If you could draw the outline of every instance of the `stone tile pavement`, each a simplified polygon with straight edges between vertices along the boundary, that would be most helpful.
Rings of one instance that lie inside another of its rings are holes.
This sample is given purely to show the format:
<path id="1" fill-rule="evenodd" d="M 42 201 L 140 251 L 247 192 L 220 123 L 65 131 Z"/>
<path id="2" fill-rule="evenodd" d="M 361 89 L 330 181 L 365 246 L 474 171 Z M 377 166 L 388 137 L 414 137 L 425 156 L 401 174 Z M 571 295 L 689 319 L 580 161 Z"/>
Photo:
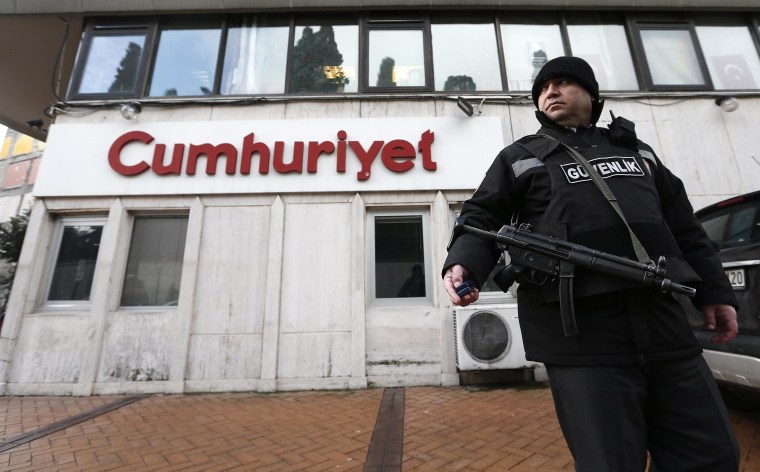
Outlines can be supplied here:
<path id="1" fill-rule="evenodd" d="M 0 397 L 0 470 L 7 471 L 310 471 L 344 470 L 365 471 L 554 471 L 573 470 L 573 463 L 555 419 L 549 388 L 541 386 L 489 388 L 463 387 L 444 388 L 424 387 L 322 392 L 256 393 L 75 397 Z M 760 414 L 730 413 L 742 447 L 742 471 L 760 471 Z"/>

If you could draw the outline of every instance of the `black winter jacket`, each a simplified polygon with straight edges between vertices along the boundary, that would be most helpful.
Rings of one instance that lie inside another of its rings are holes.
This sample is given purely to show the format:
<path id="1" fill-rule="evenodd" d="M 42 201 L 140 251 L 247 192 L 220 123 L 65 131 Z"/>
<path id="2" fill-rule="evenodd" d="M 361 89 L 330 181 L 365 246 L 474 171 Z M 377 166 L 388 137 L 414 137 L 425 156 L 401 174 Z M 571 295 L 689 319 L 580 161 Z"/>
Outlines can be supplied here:
<path id="1" fill-rule="evenodd" d="M 527 358 L 534 361 L 559 364 L 610 364 L 631 363 L 639 359 L 664 359 L 691 356 L 701 352 L 679 302 L 669 295 L 596 274 L 578 272 L 576 276 L 575 311 L 580 335 L 565 337 L 561 322 L 556 281 L 550 281 L 540 286 L 523 281 L 518 288 L 518 305 L 522 332 Z M 500 152 L 473 196 L 464 203 L 461 215 L 469 225 L 494 231 L 516 219 L 520 223 L 530 223 L 536 231 L 614 254 L 635 259 L 627 229 L 594 183 L 577 169 L 572 158 L 557 142 L 547 138 L 524 137 Z M 596 167 L 616 196 L 629 224 L 653 259 L 662 255 L 668 258 L 668 277 L 696 288 L 694 303 L 698 308 L 709 303 L 738 304 L 708 238 L 695 218 L 682 182 L 665 167 L 648 145 L 639 140 L 635 150 L 614 143 L 608 130 L 593 127 L 575 132 L 556 125 L 538 114 L 543 125 L 537 134 L 548 134 L 572 146 Z M 500 254 L 491 242 L 470 234 L 458 236 L 451 247 L 443 270 L 458 263 L 469 269 L 480 287 L 484 283 Z"/>

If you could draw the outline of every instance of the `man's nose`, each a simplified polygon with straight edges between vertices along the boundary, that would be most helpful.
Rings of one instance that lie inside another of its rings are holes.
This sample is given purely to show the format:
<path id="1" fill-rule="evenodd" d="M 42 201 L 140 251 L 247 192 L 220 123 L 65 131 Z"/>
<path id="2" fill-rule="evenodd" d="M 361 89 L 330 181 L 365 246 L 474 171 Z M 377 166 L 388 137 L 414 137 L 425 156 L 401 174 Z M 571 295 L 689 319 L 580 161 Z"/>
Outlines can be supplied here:
<path id="1" fill-rule="evenodd" d="M 558 93 L 559 92 L 559 88 L 553 83 L 549 83 L 547 87 L 547 93 L 546 91 L 547 96 L 552 96 Z"/>

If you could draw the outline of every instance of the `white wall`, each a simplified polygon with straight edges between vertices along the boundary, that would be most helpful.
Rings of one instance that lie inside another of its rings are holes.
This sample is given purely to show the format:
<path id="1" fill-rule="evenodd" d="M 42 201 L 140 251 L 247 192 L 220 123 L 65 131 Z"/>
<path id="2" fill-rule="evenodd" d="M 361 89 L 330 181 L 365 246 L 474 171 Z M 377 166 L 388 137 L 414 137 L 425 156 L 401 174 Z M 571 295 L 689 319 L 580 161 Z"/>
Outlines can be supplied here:
<path id="1" fill-rule="evenodd" d="M 100 393 L 364 388 L 369 385 L 444 385 L 457 383 L 453 346 L 452 309 L 441 289 L 436 272 L 444 260 L 451 210 L 471 193 L 472 187 L 400 192 L 390 188 L 384 191 L 262 194 L 41 198 L 36 201 L 0 341 L 0 392 L 7 394 L 87 394 Z M 683 178 L 696 207 L 758 188 L 760 166 L 751 158 L 757 145 L 752 117 L 760 105 L 760 99 L 743 98 L 739 110 L 725 115 L 711 100 L 694 98 L 671 103 L 667 100 L 608 101 L 607 108 L 636 122 L 639 136 L 652 145 L 667 166 Z M 430 275 L 434 277 L 432 297 L 416 303 L 373 304 L 368 296 L 366 215 L 375 209 L 424 208 L 430 215 Z M 119 293 L 127 253 L 132 211 L 181 210 L 189 215 L 188 233 L 178 306 L 157 310 L 119 309 Z M 89 306 L 59 312 L 41 307 L 39 298 L 55 215 L 93 213 L 107 217 Z M 144 111 L 140 118 L 146 121 L 315 118 L 459 116 L 455 103 L 447 101 L 372 102 L 283 103 L 250 107 L 205 107 Z M 502 117 L 504 142 L 537 130 L 532 106 L 484 102 L 484 114 Z M 79 118 L 60 117 L 61 123 L 102 123 L 119 119 L 118 112 L 106 111 Z M 486 162 L 500 151 L 495 147 Z M 465 165 L 472 157 L 461 156 Z"/>

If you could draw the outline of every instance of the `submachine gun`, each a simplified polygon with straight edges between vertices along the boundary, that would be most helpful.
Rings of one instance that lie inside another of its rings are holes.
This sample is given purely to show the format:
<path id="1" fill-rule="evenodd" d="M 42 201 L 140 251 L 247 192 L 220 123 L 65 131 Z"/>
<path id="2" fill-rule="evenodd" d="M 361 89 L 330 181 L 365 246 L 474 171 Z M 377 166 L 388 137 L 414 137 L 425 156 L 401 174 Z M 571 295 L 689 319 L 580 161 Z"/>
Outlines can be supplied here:
<path id="1" fill-rule="evenodd" d="M 531 232 L 525 224 L 517 228 L 505 224 L 498 232 L 483 230 L 466 224 L 465 219 L 457 218 L 454 229 L 454 237 L 462 233 L 469 233 L 495 241 L 499 249 L 509 253 L 511 260 L 510 264 L 498 272 L 492 279 L 502 291 L 506 292 L 524 269 L 530 269 L 546 274 L 552 278 L 559 278 L 559 298 L 561 315 L 565 336 L 578 335 L 573 302 L 573 280 L 576 267 L 599 272 L 660 290 L 666 293 L 670 292 L 694 297 L 696 289 L 675 282 L 665 277 L 665 257 L 660 257 L 657 263 L 652 262 L 648 264 L 596 250 L 560 239 Z"/>

